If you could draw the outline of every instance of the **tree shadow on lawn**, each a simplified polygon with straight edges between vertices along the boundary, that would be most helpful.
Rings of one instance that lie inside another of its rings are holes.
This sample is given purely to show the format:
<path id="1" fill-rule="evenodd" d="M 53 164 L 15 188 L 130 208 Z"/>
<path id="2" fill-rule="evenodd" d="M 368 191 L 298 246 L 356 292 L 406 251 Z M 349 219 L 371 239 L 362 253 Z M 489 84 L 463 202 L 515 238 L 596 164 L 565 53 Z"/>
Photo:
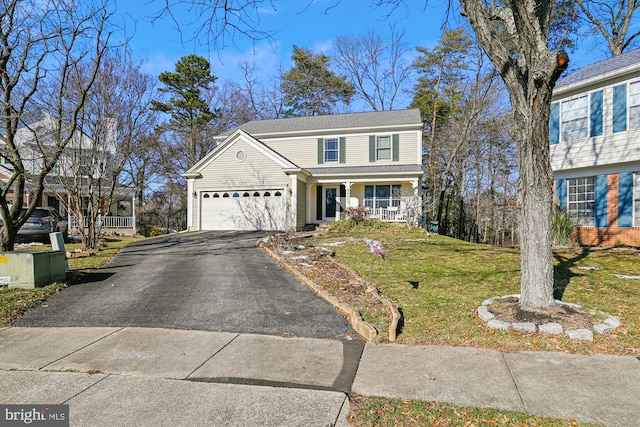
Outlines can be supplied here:
<path id="1" fill-rule="evenodd" d="M 590 249 L 586 248 L 574 256 L 569 256 L 565 257 L 556 252 L 553 255 L 557 262 L 557 263 L 554 267 L 554 299 L 562 301 L 562 299 L 571 279 L 574 277 L 580 277 L 584 275 L 575 273 L 571 270 L 578 262 L 587 257 Z"/>

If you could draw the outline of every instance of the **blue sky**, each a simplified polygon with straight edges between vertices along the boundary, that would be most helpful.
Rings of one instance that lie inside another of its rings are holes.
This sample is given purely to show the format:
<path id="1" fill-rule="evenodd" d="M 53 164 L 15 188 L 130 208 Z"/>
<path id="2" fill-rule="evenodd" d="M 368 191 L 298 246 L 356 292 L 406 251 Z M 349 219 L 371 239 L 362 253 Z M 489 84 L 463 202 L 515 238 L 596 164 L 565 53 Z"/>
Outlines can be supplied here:
<path id="1" fill-rule="evenodd" d="M 389 15 L 390 10 L 372 6 L 373 1 L 361 0 L 273 0 L 275 11 L 270 1 L 266 0 L 258 9 L 259 28 L 273 33 L 273 41 L 254 41 L 240 37 L 228 39 L 225 48 L 215 51 L 189 39 L 191 30 L 198 24 L 198 17 L 187 10 L 174 9 L 176 17 L 180 22 L 183 33 L 182 40 L 175 23 L 166 16 L 155 21 L 151 19 L 164 4 L 164 0 L 116 0 L 117 8 L 116 14 L 124 33 L 131 37 L 130 44 L 134 54 L 144 62 L 143 71 L 156 76 L 162 72 L 174 70 L 175 63 L 183 56 L 193 53 L 206 57 L 210 61 L 214 74 L 219 77 L 219 81 L 239 81 L 239 65 L 245 61 L 255 64 L 260 76 L 266 79 L 278 72 L 280 68 L 287 70 L 292 64 L 290 58 L 293 44 L 332 56 L 333 52 L 332 44 L 337 36 L 363 34 L 372 29 L 388 35 L 392 24 L 405 32 L 405 41 L 412 47 L 432 47 L 436 45 L 446 14 L 446 0 L 429 0 L 427 7 L 423 0 L 406 0 L 410 8 L 401 6 Z M 607 57 L 602 46 L 594 46 L 593 41 L 586 41 L 571 56 L 570 70 Z M 449 27 L 455 27 L 464 24 L 458 9 L 454 9 L 449 18 Z"/>
<path id="2" fill-rule="evenodd" d="M 444 15 L 444 9 L 431 7 L 427 10 L 423 10 L 421 1 L 415 1 L 421 6 L 410 9 L 398 8 L 389 18 L 385 17 L 387 10 L 371 6 L 371 2 L 363 0 L 316 0 L 311 3 L 307 0 L 277 0 L 275 11 L 267 0 L 259 10 L 260 28 L 273 33 L 274 40 L 256 42 L 240 37 L 227 41 L 227 47 L 220 51 L 210 51 L 207 47 L 188 40 L 188 34 L 181 40 L 175 24 L 168 17 L 152 22 L 151 18 L 165 0 L 117 0 L 117 13 L 131 36 L 131 46 L 135 54 L 145 62 L 145 72 L 155 75 L 167 70 L 172 70 L 176 62 L 184 55 L 195 53 L 208 58 L 216 75 L 222 80 L 233 79 L 237 73 L 238 65 L 244 61 L 255 63 L 266 75 L 274 72 L 281 66 L 287 69 L 292 65 L 290 58 L 293 44 L 331 55 L 333 40 L 338 36 L 365 33 L 371 28 L 387 34 L 392 24 L 406 32 L 405 38 L 410 46 L 432 46 L 437 42 Z M 193 26 L 187 25 L 194 20 L 193 14 L 178 10 L 177 16 L 187 34 Z"/>

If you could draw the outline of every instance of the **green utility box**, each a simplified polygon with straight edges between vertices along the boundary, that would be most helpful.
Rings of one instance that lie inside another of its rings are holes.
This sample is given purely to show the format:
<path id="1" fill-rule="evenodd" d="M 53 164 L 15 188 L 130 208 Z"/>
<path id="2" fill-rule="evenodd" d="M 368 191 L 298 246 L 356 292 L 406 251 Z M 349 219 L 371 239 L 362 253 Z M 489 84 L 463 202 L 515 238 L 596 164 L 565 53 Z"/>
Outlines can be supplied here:
<path id="1" fill-rule="evenodd" d="M 36 287 L 41 287 L 56 282 L 61 282 L 65 280 L 66 276 L 65 272 L 66 268 L 66 255 L 64 251 L 43 251 L 41 252 L 0 252 L 0 286 L 7 286 L 10 288 L 15 288 L 32 289 Z"/>

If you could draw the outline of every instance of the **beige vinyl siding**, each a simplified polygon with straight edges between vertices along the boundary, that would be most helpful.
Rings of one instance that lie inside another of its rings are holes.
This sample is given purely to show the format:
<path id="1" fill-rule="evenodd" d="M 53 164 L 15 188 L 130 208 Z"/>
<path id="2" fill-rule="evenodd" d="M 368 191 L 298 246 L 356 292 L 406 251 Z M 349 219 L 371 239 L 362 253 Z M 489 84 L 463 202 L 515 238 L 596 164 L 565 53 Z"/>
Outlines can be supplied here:
<path id="1" fill-rule="evenodd" d="M 312 137 L 271 140 L 262 140 L 265 144 L 301 168 L 322 167 L 338 167 L 365 166 L 372 165 L 369 161 L 369 135 L 376 135 L 376 133 L 369 134 L 336 135 L 316 135 Z M 339 137 L 346 136 L 346 163 L 335 162 L 318 165 L 318 138 Z M 399 161 L 394 162 L 389 159 L 388 163 L 403 164 L 420 164 L 421 160 L 416 153 L 421 152 L 418 148 L 421 143 L 418 139 L 420 133 L 415 131 L 408 132 L 394 132 L 378 133 L 382 135 L 389 135 L 393 133 L 399 133 L 400 143 Z"/>
<path id="2" fill-rule="evenodd" d="M 640 139 L 640 129 L 636 129 L 613 133 L 612 124 L 613 106 L 613 84 L 603 88 L 603 135 L 595 137 L 590 137 L 568 142 L 561 141 L 557 144 L 550 145 L 550 154 L 551 166 L 554 171 L 597 166 L 603 166 L 616 163 L 640 161 L 640 144 L 635 143 Z M 577 96 L 573 93 L 572 96 L 556 99 L 560 102 Z M 630 81 L 638 81 L 637 77 Z"/>
<path id="3" fill-rule="evenodd" d="M 418 140 L 419 132 L 412 132 L 410 133 L 400 133 L 399 135 L 400 148 L 399 159 L 398 163 L 403 164 L 421 164 L 422 159 L 417 157 L 417 153 L 422 152 L 418 148 L 422 142 Z"/>
<path id="4" fill-rule="evenodd" d="M 230 188 L 242 186 L 263 186 L 274 185 L 283 186 L 290 183 L 290 178 L 283 172 L 278 164 L 240 139 L 231 147 L 225 151 L 205 168 L 201 172 L 203 178 L 195 181 L 194 190 L 218 188 Z M 241 150 L 246 153 L 246 158 L 243 162 L 236 159 L 236 153 Z"/>
<path id="5" fill-rule="evenodd" d="M 306 191 L 306 183 L 298 179 L 297 184 L 297 196 L 296 219 L 296 227 L 301 230 L 306 224 L 306 200 L 307 196 Z"/>
<path id="6" fill-rule="evenodd" d="M 271 140 L 263 140 L 262 142 L 281 155 L 295 164 L 300 167 L 317 167 L 317 136 L 312 137 Z"/>
<path id="7" fill-rule="evenodd" d="M 251 188 L 265 186 L 283 187 L 290 183 L 290 179 L 273 160 L 264 155 L 242 140 L 240 139 L 205 168 L 201 172 L 203 178 L 194 180 L 193 191 L 197 194 L 201 191 L 207 191 L 219 189 L 232 189 L 240 187 Z M 193 224 L 199 228 L 200 208 L 197 195 L 193 207 Z M 236 159 L 236 154 L 240 149 L 246 153 L 246 159 L 241 162 Z"/>

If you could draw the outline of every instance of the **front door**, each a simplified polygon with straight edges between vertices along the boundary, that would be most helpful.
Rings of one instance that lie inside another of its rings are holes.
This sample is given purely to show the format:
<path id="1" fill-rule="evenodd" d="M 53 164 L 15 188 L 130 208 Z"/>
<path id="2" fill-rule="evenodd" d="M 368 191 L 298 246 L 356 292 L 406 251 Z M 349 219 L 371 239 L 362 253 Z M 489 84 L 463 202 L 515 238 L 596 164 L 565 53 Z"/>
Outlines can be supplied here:
<path id="1" fill-rule="evenodd" d="M 337 187 L 326 187 L 325 190 L 324 216 L 324 220 L 331 220 L 335 219 L 336 215 L 337 190 Z"/>

